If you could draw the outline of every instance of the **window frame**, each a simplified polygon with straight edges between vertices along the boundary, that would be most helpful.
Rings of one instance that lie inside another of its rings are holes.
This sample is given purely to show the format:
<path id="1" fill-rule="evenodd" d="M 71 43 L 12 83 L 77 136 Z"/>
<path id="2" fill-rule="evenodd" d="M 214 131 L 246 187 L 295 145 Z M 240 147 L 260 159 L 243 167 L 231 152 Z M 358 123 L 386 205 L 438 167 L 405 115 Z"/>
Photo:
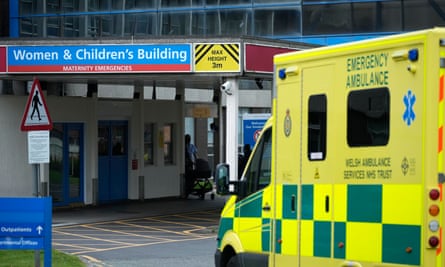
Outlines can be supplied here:
<path id="1" fill-rule="evenodd" d="M 380 88 L 363 89 L 350 91 L 347 97 L 347 117 L 346 121 L 347 143 L 349 147 L 362 147 L 385 146 L 388 144 L 390 136 L 390 91 L 388 87 L 378 87 Z M 363 109 L 367 107 L 367 111 Z"/>
<path id="2" fill-rule="evenodd" d="M 318 94 L 309 96 L 308 101 L 308 117 L 307 126 L 308 130 L 307 153 L 308 159 L 311 161 L 323 160 L 326 158 L 327 150 L 327 96 L 324 94 Z"/>

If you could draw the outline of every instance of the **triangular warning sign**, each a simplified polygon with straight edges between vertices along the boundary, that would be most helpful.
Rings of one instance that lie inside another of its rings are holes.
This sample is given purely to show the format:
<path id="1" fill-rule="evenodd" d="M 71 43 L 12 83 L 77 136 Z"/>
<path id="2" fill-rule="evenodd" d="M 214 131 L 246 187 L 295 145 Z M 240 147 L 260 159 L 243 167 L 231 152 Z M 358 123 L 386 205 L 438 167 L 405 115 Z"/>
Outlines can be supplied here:
<path id="1" fill-rule="evenodd" d="M 315 171 L 314 179 L 320 179 L 319 171 L 317 167 Z"/>
<path id="2" fill-rule="evenodd" d="M 26 131 L 51 130 L 53 125 L 47 108 L 47 105 L 42 92 L 39 80 L 38 79 L 34 79 L 32 87 L 30 93 L 22 120 L 21 125 L 21 131 Z"/>

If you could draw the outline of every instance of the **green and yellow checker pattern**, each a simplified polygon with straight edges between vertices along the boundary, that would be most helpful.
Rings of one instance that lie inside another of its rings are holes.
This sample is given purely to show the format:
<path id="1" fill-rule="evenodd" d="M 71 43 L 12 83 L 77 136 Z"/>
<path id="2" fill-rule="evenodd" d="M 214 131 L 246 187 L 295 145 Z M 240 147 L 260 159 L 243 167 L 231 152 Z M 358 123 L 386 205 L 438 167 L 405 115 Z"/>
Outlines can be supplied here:
<path id="1" fill-rule="evenodd" d="M 320 257 L 353 260 L 365 262 L 375 262 L 399 264 L 419 265 L 421 257 L 421 239 L 422 185 L 362 185 L 354 184 L 326 185 L 312 184 L 301 186 L 301 245 L 300 252 L 302 257 Z M 294 186 L 283 186 L 283 208 L 287 200 L 286 191 L 294 191 Z M 287 229 L 281 233 L 284 237 L 293 233 L 286 233 Z M 286 211 L 284 208 L 283 220 L 287 220 Z"/>
<path id="2" fill-rule="evenodd" d="M 232 216 L 221 218 L 218 236 L 220 241 L 228 230 L 234 230 L 240 237 L 246 250 L 267 253 L 271 251 L 273 245 L 275 253 L 286 255 L 295 255 L 299 252 L 302 257 L 315 257 L 395 264 L 420 265 L 421 255 L 422 189 L 421 185 L 342 184 L 336 185 L 314 184 L 305 185 L 277 185 L 277 218 L 273 220 L 265 216 L 262 210 L 263 198 L 263 192 L 261 191 L 235 204 Z M 275 229 L 275 233 L 272 241 L 270 236 L 272 224 Z M 297 198 L 302 202 L 298 206 Z M 301 240 L 298 240 L 300 230 Z M 299 226 L 298 215 L 301 220 Z"/>
<path id="3" fill-rule="evenodd" d="M 271 224 L 270 211 L 265 211 L 261 208 L 265 205 L 266 198 L 263 196 L 268 194 L 263 191 L 259 191 L 237 202 L 230 208 L 224 210 L 221 216 L 218 237 L 218 247 L 221 247 L 221 242 L 227 231 L 234 231 L 242 242 L 243 250 L 256 253 L 268 253 L 271 249 L 270 245 L 271 245 L 270 235 L 271 231 Z M 226 207 L 231 205 L 226 204 Z"/>

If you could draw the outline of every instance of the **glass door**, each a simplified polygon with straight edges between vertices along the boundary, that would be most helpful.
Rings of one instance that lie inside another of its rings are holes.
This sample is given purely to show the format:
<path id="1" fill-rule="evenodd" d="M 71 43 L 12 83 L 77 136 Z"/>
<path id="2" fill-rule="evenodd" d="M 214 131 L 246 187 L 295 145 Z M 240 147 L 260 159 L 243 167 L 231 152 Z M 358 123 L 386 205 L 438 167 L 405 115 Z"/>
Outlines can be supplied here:
<path id="1" fill-rule="evenodd" d="M 64 123 L 54 123 L 53 128 L 50 134 L 50 163 L 49 167 L 50 171 L 50 185 L 49 192 L 53 199 L 53 205 L 60 206 L 69 205 L 69 204 L 83 201 L 83 154 L 83 128 L 82 124 Z"/>

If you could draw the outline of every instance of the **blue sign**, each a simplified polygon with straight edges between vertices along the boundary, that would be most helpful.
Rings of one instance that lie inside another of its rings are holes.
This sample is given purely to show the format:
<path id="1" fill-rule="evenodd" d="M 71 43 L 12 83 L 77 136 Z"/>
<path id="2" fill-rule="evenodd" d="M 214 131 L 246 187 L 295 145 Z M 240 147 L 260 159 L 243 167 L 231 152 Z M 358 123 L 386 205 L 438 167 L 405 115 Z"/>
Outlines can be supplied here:
<path id="1" fill-rule="evenodd" d="M 270 114 L 245 114 L 243 117 L 243 144 L 250 144 L 251 148 L 253 148 L 262 130 L 265 123 L 270 116 Z"/>
<path id="2" fill-rule="evenodd" d="M 44 267 L 50 267 L 52 255 L 51 249 L 52 231 L 52 201 L 51 197 L 32 197 L 28 198 L 0 198 L 0 249 L 25 250 L 44 250 Z"/>
<path id="3" fill-rule="evenodd" d="M 23 237 L 0 237 L 0 248 L 3 249 L 27 250 L 39 250 L 44 249 L 44 243 L 43 238 Z"/>
<path id="4" fill-rule="evenodd" d="M 152 44 L 150 45 L 87 45 L 81 46 L 77 45 L 73 46 L 11 46 L 7 47 L 7 72 L 16 73 L 30 72 L 43 73 L 51 72 L 86 73 L 110 73 L 133 72 L 191 72 L 191 44 Z"/>
<path id="5" fill-rule="evenodd" d="M 44 229 L 42 224 L 30 224 L 26 223 L 22 224 L 14 223 L 2 223 L 0 226 L 0 236 L 6 235 L 11 236 L 21 236 L 19 237 L 28 236 L 42 236 L 46 233 L 42 230 Z"/>

